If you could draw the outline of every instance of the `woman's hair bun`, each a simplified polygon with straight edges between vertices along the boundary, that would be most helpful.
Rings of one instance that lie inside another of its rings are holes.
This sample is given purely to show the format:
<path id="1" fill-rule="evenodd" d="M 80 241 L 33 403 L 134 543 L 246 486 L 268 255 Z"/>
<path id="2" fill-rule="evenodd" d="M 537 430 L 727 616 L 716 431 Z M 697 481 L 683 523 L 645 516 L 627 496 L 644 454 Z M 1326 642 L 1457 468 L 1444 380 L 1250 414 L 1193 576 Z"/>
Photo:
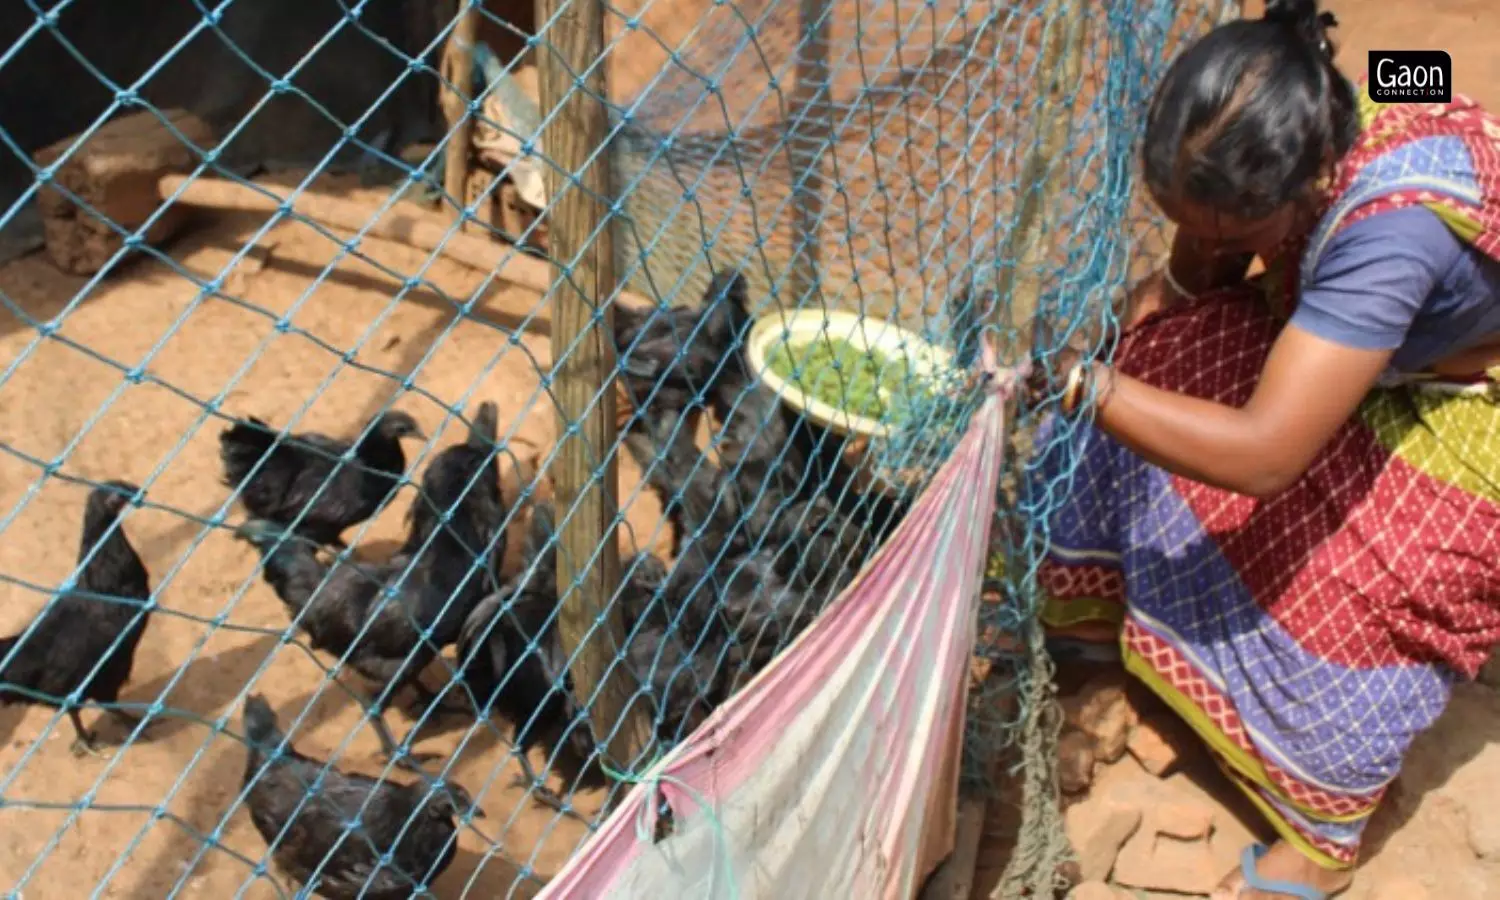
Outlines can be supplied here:
<path id="1" fill-rule="evenodd" d="M 1328 31 L 1339 24 L 1333 12 L 1319 10 L 1317 0 L 1267 0 L 1263 20 L 1280 24 L 1291 28 L 1302 38 L 1331 60 L 1335 50 L 1328 36 Z"/>

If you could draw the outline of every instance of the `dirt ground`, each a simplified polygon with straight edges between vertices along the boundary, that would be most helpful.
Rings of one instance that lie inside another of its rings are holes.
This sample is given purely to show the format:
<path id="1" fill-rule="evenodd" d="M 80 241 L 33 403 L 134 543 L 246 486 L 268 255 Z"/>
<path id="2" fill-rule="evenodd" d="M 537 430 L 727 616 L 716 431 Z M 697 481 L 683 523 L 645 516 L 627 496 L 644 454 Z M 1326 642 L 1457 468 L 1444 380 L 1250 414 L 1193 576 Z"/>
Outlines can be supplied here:
<path id="1" fill-rule="evenodd" d="M 465 320 L 453 305 L 481 285 L 477 273 L 440 261 L 425 274 L 433 287 L 394 301 L 399 284 L 368 263 L 344 263 L 307 294 L 334 251 L 330 242 L 295 224 L 276 229 L 227 278 L 226 291 L 272 313 L 254 314 L 222 300 L 202 300 L 187 280 L 150 261 L 102 284 L 64 319 L 58 335 L 116 363 L 117 368 L 55 340 L 32 346 L 35 333 L 10 316 L 0 322 L 0 356 L 14 366 L 0 389 L 0 432 L 11 451 L 0 460 L 0 500 L 9 515 L 0 545 L 0 573 L 38 586 L 57 585 L 74 565 L 84 489 L 51 478 L 15 513 L 42 473 L 29 461 L 66 457 L 61 472 L 89 479 L 126 478 L 146 485 L 153 506 L 128 515 L 124 528 L 151 570 L 161 606 L 148 628 L 124 699 L 184 711 L 197 719 L 171 718 L 111 760 L 71 757 L 69 724 L 49 710 L 0 710 L 0 761 L 8 804 L 70 804 L 87 795 L 94 805 L 65 828 L 66 811 L 0 809 L 0 883 L 44 896 L 158 896 L 231 896 L 251 872 L 232 852 L 257 860 L 265 848 L 243 812 L 226 817 L 217 848 L 197 853 L 237 798 L 244 760 L 243 746 L 205 722 L 239 730 L 237 701 L 245 687 L 266 694 L 286 725 L 307 709 L 293 739 L 304 754 L 339 757 L 350 769 L 378 775 L 377 742 L 346 693 L 325 683 L 323 669 L 307 653 L 272 636 L 287 624 L 281 604 L 256 575 L 254 553 L 222 527 L 206 529 L 199 523 L 229 514 L 217 464 L 218 419 L 203 421 L 203 406 L 217 398 L 224 411 L 288 423 L 316 395 L 297 427 L 348 434 L 381 407 L 409 373 L 414 390 L 399 401 L 435 440 L 426 455 L 464 433 L 436 399 L 471 409 L 483 398 L 498 402 L 512 451 L 524 458 L 553 443 L 553 409 L 535 402 L 538 370 L 551 362 L 547 334 L 526 334 L 515 344 L 486 317 L 492 306 L 535 305 L 537 296 L 502 285 L 492 289 Z M 421 740 L 421 749 L 453 757 L 452 773 L 489 813 L 480 825 L 503 853 L 543 874 L 555 872 L 583 836 L 578 824 L 522 802 L 503 763 L 509 746 L 482 728 L 457 752 L 463 729 Z M 35 319 L 52 319 L 85 283 L 60 274 L 35 253 L 0 270 L 0 290 Z M 182 269 L 212 278 L 253 235 L 254 222 L 227 220 L 197 232 L 173 248 Z M 517 873 L 499 855 L 484 859 L 485 840 L 468 833 L 460 856 L 439 886 L 444 896 L 458 896 L 471 879 L 478 896 L 506 896 Z M 10 581 L 0 588 L 0 631 L 15 632 L 47 599 L 43 593 Z M 400 536 L 409 492 L 373 523 L 361 542 L 378 557 Z M 634 532 L 622 531 L 623 546 L 648 545 L 660 515 L 649 498 L 627 509 Z M 423 256 L 400 245 L 366 242 L 370 255 L 400 272 L 417 272 Z M 383 375 L 345 365 L 330 347 L 358 348 L 352 360 Z M 389 717 L 400 735 L 412 721 L 394 710 Z M 142 383 L 127 383 L 122 368 L 148 372 Z M 284 315 L 294 330 L 278 334 L 273 317 Z M 276 896 L 262 883 L 245 896 Z"/>
<path id="2" fill-rule="evenodd" d="M 293 737 L 298 749 L 364 773 L 381 773 L 376 740 L 348 695 L 326 682 L 323 661 L 277 639 L 287 617 L 271 591 L 255 576 L 255 554 L 222 527 L 206 528 L 198 520 L 236 521 L 218 481 L 217 419 L 206 418 L 205 404 L 282 423 L 301 415 L 296 427 L 344 434 L 355 429 L 410 377 L 412 390 L 398 401 L 435 439 L 423 456 L 459 437 L 443 405 L 499 402 L 517 454 L 549 446 L 555 433 L 551 407 L 531 402 L 550 356 L 545 332 L 515 340 L 492 324 L 496 309 L 535 302 L 534 294 L 502 284 L 490 286 L 467 319 L 456 310 L 484 281 L 473 271 L 440 260 L 423 273 L 429 285 L 395 300 L 401 281 L 358 259 L 338 263 L 328 278 L 316 280 L 338 248 L 299 225 L 274 228 L 227 275 L 224 291 L 272 314 L 257 314 L 223 299 L 208 299 L 166 265 L 147 261 L 88 290 L 46 343 L 13 315 L 0 315 L 0 440 L 10 452 L 0 455 L 0 631 L 14 631 L 73 568 L 84 490 L 55 478 L 39 481 L 45 462 L 61 458 L 61 473 L 89 479 L 126 478 L 148 485 L 153 507 L 129 514 L 126 530 L 160 586 L 159 607 L 146 633 L 125 698 L 191 714 L 169 719 L 110 759 L 72 757 L 68 722 L 48 709 L 0 709 L 0 835 L 0 886 L 42 897 L 275 897 L 270 884 L 250 882 L 251 864 L 265 849 L 237 801 L 245 748 L 223 731 L 238 732 L 238 700 L 246 689 L 266 694 L 286 725 L 306 712 Z M 517 863 L 544 876 L 558 869 L 583 838 L 581 826 L 523 802 L 500 733 L 455 731 L 422 738 L 419 748 L 452 758 L 451 775 L 474 795 L 488 816 L 461 839 L 461 855 L 437 886 L 439 896 L 519 896 Z M 1500 58 L 1493 51 L 1500 14 L 1488 0 L 1440 0 L 1424 5 L 1336 1 L 1345 65 L 1359 70 L 1368 48 L 1442 47 L 1452 54 L 1459 89 L 1500 107 Z M 0 291 L 36 321 L 57 318 L 87 282 L 58 274 L 39 253 L 0 268 Z M 173 246 L 175 264 L 205 280 L 221 273 L 259 225 L 251 218 L 217 220 Z M 425 256 L 396 244 L 367 240 L 365 252 L 402 274 L 420 271 Z M 627 545 L 652 546 L 658 510 L 648 499 L 631 509 Z M 362 537 L 377 545 L 400 537 L 403 496 Z M 388 714 L 398 735 L 412 724 L 403 712 Z"/>

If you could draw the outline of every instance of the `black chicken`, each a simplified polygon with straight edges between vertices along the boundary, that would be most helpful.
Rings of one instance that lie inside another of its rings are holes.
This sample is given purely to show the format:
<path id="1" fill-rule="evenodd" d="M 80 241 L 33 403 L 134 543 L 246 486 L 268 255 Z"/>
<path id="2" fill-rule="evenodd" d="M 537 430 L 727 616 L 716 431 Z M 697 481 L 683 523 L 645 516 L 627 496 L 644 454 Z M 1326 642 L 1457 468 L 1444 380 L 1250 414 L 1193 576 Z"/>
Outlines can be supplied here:
<path id="1" fill-rule="evenodd" d="M 717 548 L 728 544 L 733 552 L 748 552 L 752 535 L 749 528 L 742 526 L 742 492 L 724 473 L 700 452 L 690 431 L 669 421 L 648 421 L 641 430 L 627 434 L 623 441 L 645 474 L 647 485 L 658 493 L 663 505 L 663 516 L 674 527 L 671 555 L 679 560 L 686 552 L 700 552 L 705 545 L 700 535 L 710 534 L 707 544 Z"/>
<path id="2" fill-rule="evenodd" d="M 705 643 L 728 640 L 732 658 L 757 671 L 809 624 L 820 609 L 819 598 L 803 588 L 798 580 L 782 575 L 778 548 L 764 548 L 745 553 L 715 553 L 713 546 L 704 546 L 700 552 L 686 554 L 671 570 L 662 601 L 667 615 L 673 618 L 676 633 L 683 641 Z"/>
<path id="3" fill-rule="evenodd" d="M 82 569 L 74 589 L 61 593 L 38 615 L 32 631 L 0 639 L 0 705 L 27 704 L 65 708 L 76 733 L 74 753 L 97 753 L 97 735 L 83 727 L 78 707 L 67 700 L 75 691 L 82 702 L 114 704 L 131 671 L 135 652 L 148 621 L 149 574 L 118 522 L 120 511 L 140 490 L 135 484 L 112 480 L 92 490 L 86 502 L 79 558 Z M 119 709 L 109 709 L 109 714 L 134 728 L 141 720 Z M 17 687 L 36 693 L 22 693 Z"/>
<path id="4" fill-rule="evenodd" d="M 244 777 L 252 822 L 270 847 L 273 860 L 293 879 L 325 898 L 409 898 L 430 885 L 452 863 L 457 847 L 455 818 L 469 811 L 476 817 L 485 817 L 462 786 L 453 783 L 404 785 L 345 772 L 296 752 L 280 733 L 274 712 L 263 697 L 250 694 L 244 705 L 243 722 L 249 751 Z M 382 856 L 389 851 L 390 863 L 382 864 Z M 350 829 L 349 822 L 360 822 L 358 830 Z"/>
<path id="5" fill-rule="evenodd" d="M 312 648 L 347 656 L 350 667 L 380 686 L 371 705 L 372 723 L 388 756 L 398 756 L 398 763 L 408 768 L 430 754 L 396 754 L 397 744 L 381 716 L 385 703 L 403 687 L 410 686 L 434 709 L 435 698 L 417 678 L 443 648 L 455 642 L 473 606 L 490 590 L 495 556 L 504 552 L 503 511 L 495 454 L 498 411 L 493 403 L 483 403 L 473 422 L 466 441 L 437 453 L 423 476 L 421 494 L 409 513 L 409 536 L 389 562 L 371 565 L 345 559 L 325 566 L 308 543 L 287 537 L 275 525 L 257 520 L 246 523 L 236 534 L 262 552 L 265 577 L 309 637 Z"/>
<path id="6" fill-rule="evenodd" d="M 746 375 L 729 351 L 744 338 L 751 323 L 743 277 L 734 271 L 715 275 L 698 307 L 668 306 L 639 309 L 617 305 L 614 310 L 614 335 L 618 363 L 626 390 L 637 410 L 649 410 L 670 421 L 711 401 L 720 381 Z"/>
<path id="7" fill-rule="evenodd" d="M 795 501 L 779 512 L 773 524 L 767 531 L 763 546 L 775 555 L 777 572 L 782 578 L 824 600 L 831 599 L 852 582 L 871 550 L 873 542 L 869 533 L 857 520 L 841 511 L 823 494 L 808 499 Z"/>
<path id="8" fill-rule="evenodd" d="M 642 553 L 636 556 L 621 591 L 622 611 L 626 625 L 625 666 L 643 689 L 658 740 L 669 746 L 691 734 L 726 697 L 725 680 L 730 654 L 720 634 L 694 627 L 690 617 L 681 615 L 668 592 L 671 572 L 654 555 Z"/>
<path id="9" fill-rule="evenodd" d="M 534 506 L 525 553 L 530 566 L 498 592 L 483 600 L 471 615 L 459 644 L 464 678 L 480 705 L 513 723 L 515 752 L 523 774 L 514 782 L 529 789 L 535 801 L 578 817 L 532 768 L 528 755 L 531 749 L 541 747 L 564 783 L 582 789 L 601 789 L 609 783 L 596 761 L 596 748 L 586 711 L 577 705 L 568 668 L 568 660 L 557 631 L 556 550 L 553 541 L 553 512 L 547 503 Z M 707 650 L 696 656 L 672 634 L 673 624 L 650 604 L 667 576 L 663 564 L 647 553 L 626 560 L 621 602 L 628 643 L 624 652 L 627 668 L 645 688 L 653 713 L 658 713 L 657 734 L 670 740 L 690 731 L 708 713 L 715 698 L 717 651 Z"/>
<path id="10" fill-rule="evenodd" d="M 467 620 L 458 644 L 462 679 L 474 695 L 478 709 L 496 712 L 513 724 L 516 755 L 524 774 L 516 782 L 534 787 L 536 800 L 563 811 L 565 804 L 532 769 L 527 753 L 534 747 L 543 747 L 568 783 L 580 782 L 587 786 L 603 786 L 602 772 L 590 764 L 594 746 L 570 688 L 567 658 L 554 628 L 558 609 L 556 552 L 552 509 L 547 503 L 534 504 L 524 552 L 529 567 L 496 592 L 483 599 Z"/>
<path id="11" fill-rule="evenodd" d="M 344 547 L 341 535 L 348 528 L 372 517 L 398 486 L 407 464 L 400 442 L 404 438 L 427 439 L 411 415 L 396 409 L 377 415 L 356 444 L 315 433 L 305 433 L 278 440 L 278 432 L 254 416 L 225 429 L 219 437 L 224 485 L 239 490 L 239 499 L 252 517 L 288 527 L 296 520 L 295 533 L 317 544 Z M 355 460 L 347 464 L 341 459 L 353 446 Z"/>
<path id="12" fill-rule="evenodd" d="M 810 436 L 796 432 L 807 428 L 806 423 L 790 423 L 784 403 L 769 387 L 760 383 L 747 383 L 736 391 L 732 386 L 722 385 L 716 396 L 732 394 L 732 399 L 724 399 L 725 411 L 719 414 L 721 425 L 714 446 L 724 469 L 732 474 L 736 482 L 756 486 L 769 483 L 778 493 L 793 495 L 815 493 L 820 487 L 809 468 L 807 456 L 799 440 Z"/>
<path id="13" fill-rule="evenodd" d="M 816 491 L 819 486 L 810 482 L 808 459 L 801 443 L 810 435 L 799 433 L 808 426 L 789 411 L 776 392 L 760 381 L 750 365 L 747 343 L 751 322 L 744 280 L 737 278 L 725 291 L 737 312 L 724 352 L 722 366 L 710 389 L 709 403 L 720 426 L 714 445 L 722 467 L 739 483 L 757 488 L 768 481 L 781 493 L 790 495 Z"/>
<path id="14" fill-rule="evenodd" d="M 720 634 L 729 639 L 737 660 L 755 672 L 806 627 L 821 608 L 821 600 L 836 593 L 852 579 L 865 554 L 864 531 L 821 496 L 808 501 L 782 491 L 782 480 L 772 476 L 758 483 L 741 470 L 718 469 L 702 456 L 683 431 L 664 437 L 654 425 L 625 439 L 647 473 L 648 483 L 661 495 L 666 516 L 673 521 L 677 533 L 676 558 L 665 593 L 687 640 Z"/>

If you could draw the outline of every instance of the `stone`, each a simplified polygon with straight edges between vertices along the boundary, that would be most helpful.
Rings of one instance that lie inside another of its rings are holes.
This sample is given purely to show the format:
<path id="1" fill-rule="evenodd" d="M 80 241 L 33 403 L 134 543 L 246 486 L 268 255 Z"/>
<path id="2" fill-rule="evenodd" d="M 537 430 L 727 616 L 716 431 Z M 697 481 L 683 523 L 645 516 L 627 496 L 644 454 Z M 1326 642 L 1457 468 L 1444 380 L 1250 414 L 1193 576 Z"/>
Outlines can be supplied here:
<path id="1" fill-rule="evenodd" d="M 1104 708 L 1096 719 L 1092 733 L 1095 741 L 1095 756 L 1100 762 L 1113 763 L 1117 761 L 1125 754 L 1129 730 L 1128 720 L 1130 708 L 1122 693 L 1115 702 Z"/>
<path id="2" fill-rule="evenodd" d="M 128 233 L 152 220 L 143 237 L 146 244 L 158 244 L 171 238 L 190 220 L 191 206 L 176 201 L 156 215 L 164 202 L 158 183 L 162 175 L 190 172 L 214 141 L 214 130 L 204 121 L 183 109 L 156 110 L 148 109 L 120 114 L 91 132 L 77 149 L 78 135 L 69 136 L 34 153 L 37 166 L 57 166 L 49 184 L 68 191 L 49 189 L 38 192 L 37 201 L 45 232 L 47 253 L 59 269 L 76 275 L 94 275 L 125 246 L 119 228 Z M 78 200 L 95 210 L 90 213 Z"/>
<path id="3" fill-rule="evenodd" d="M 1192 735 L 1184 733 L 1187 727 L 1163 718 L 1155 718 L 1142 721 L 1130 730 L 1127 740 L 1127 750 L 1149 772 L 1159 777 L 1164 777 L 1174 772 L 1186 755 Z"/>
<path id="4" fill-rule="evenodd" d="M 1068 900 L 1133 900 L 1130 894 L 1103 881 L 1090 881 L 1077 885 L 1067 896 Z"/>
<path id="5" fill-rule="evenodd" d="M 1087 683 L 1073 696 L 1062 700 L 1065 717 L 1068 723 L 1093 737 L 1096 760 L 1111 764 L 1124 755 L 1132 713 L 1122 676 L 1112 674 L 1096 678 Z"/>
<path id="6" fill-rule="evenodd" d="M 1201 895 L 1210 893 L 1225 873 L 1218 869 L 1207 841 L 1185 841 L 1162 835 L 1153 835 L 1143 828 L 1128 840 L 1117 856 L 1112 873 L 1113 880 L 1119 884 L 1142 889 Z"/>
<path id="7" fill-rule="evenodd" d="M 1128 685 L 1128 678 L 1122 669 L 1111 669 L 1093 674 L 1071 691 L 1065 690 L 1059 700 L 1067 724 L 1081 728 L 1104 707 L 1112 703 L 1115 697 L 1126 692 Z"/>
<path id="8" fill-rule="evenodd" d="M 1079 794 L 1090 786 L 1095 762 L 1094 741 L 1088 734 L 1076 729 L 1070 729 L 1060 737 L 1057 750 L 1059 782 L 1061 790 L 1067 794 Z"/>
<path id="9" fill-rule="evenodd" d="M 1206 805 L 1187 800 L 1170 802 L 1152 807 L 1148 810 L 1147 828 L 1156 834 L 1187 841 L 1206 840 L 1210 835 L 1216 810 Z"/>
<path id="10" fill-rule="evenodd" d="M 1097 881 L 1107 878 L 1114 866 L 1121 848 L 1140 827 L 1143 816 L 1141 809 L 1106 798 L 1090 798 L 1067 809 L 1064 814 L 1065 830 L 1077 856 L 1081 881 Z"/>

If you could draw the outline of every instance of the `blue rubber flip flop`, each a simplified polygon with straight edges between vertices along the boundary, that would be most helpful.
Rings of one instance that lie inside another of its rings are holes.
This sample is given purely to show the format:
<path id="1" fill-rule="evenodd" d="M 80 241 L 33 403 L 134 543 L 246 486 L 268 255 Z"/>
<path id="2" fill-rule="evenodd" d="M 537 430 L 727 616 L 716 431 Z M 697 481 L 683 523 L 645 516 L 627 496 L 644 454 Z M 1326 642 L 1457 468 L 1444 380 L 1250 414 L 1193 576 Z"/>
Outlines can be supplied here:
<path id="1" fill-rule="evenodd" d="M 1264 879 L 1256 872 L 1258 862 L 1269 850 L 1268 846 L 1258 843 L 1246 847 L 1242 854 L 1241 863 L 1241 872 L 1245 887 L 1272 894 L 1279 894 L 1306 900 L 1328 900 L 1329 894 L 1304 884 Z"/>

